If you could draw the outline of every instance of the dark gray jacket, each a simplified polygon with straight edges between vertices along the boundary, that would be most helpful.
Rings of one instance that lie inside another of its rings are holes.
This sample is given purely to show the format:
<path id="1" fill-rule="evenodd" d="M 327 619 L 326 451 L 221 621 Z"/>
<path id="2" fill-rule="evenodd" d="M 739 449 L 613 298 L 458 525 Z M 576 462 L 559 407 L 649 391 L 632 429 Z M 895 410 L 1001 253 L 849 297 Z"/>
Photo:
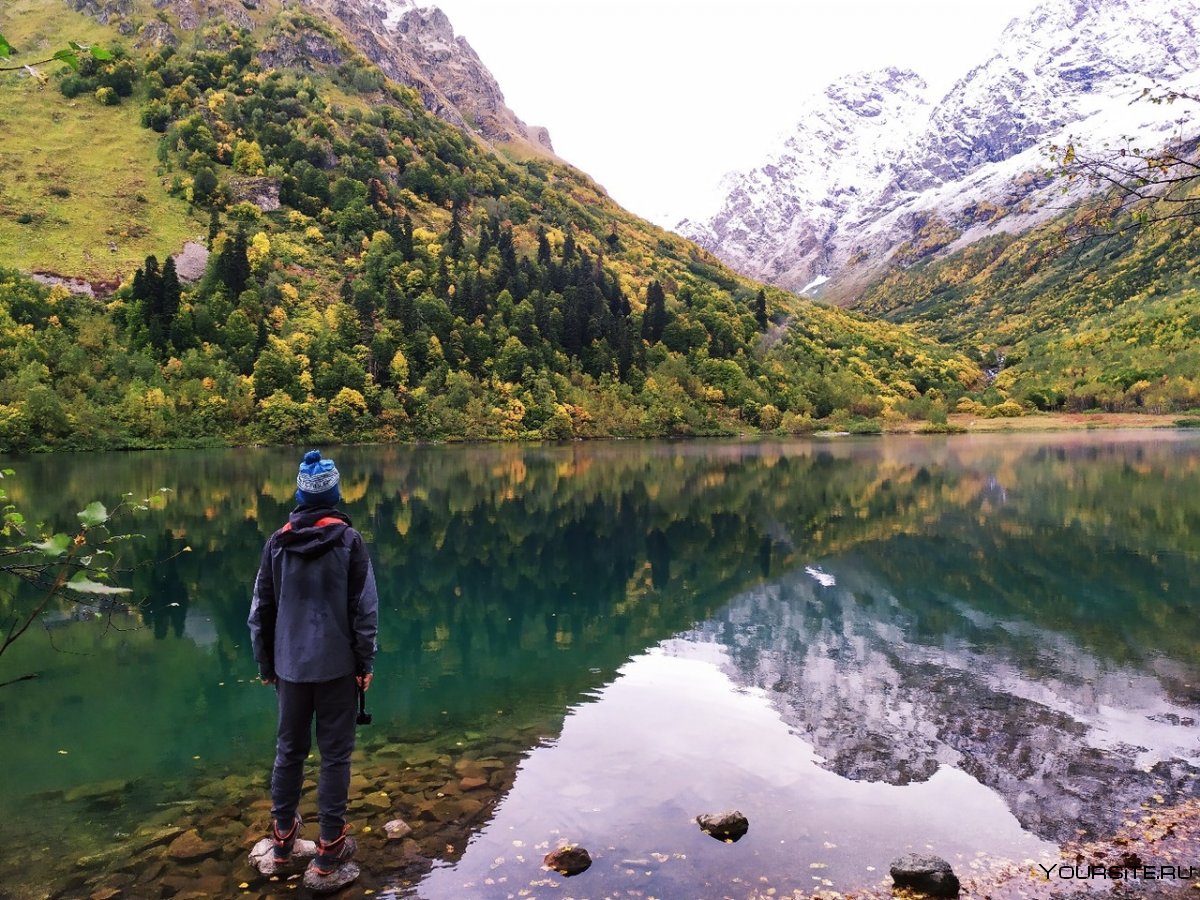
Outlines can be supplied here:
<path id="1" fill-rule="evenodd" d="M 362 538 L 344 514 L 334 508 L 300 506 L 291 513 L 288 523 L 267 540 L 255 584 L 248 623 L 255 657 L 262 678 L 278 678 L 293 682 L 324 682 L 349 675 L 371 673 L 377 648 L 378 599 L 371 561 Z"/>

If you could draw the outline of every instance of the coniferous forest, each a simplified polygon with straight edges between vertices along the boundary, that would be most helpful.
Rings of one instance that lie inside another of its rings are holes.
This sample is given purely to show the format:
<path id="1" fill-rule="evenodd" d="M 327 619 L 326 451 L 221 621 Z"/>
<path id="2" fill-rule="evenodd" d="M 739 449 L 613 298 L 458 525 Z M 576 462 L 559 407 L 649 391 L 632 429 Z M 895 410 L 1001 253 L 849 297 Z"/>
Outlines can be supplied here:
<path id="1" fill-rule="evenodd" d="M 102 267 L 103 242 L 138 261 L 113 294 L 97 298 L 35 283 L 11 268 L 0 273 L 0 430 L 7 450 L 335 440 L 492 439 L 694 435 L 839 427 L 878 430 L 881 417 L 938 419 L 980 377 L 977 363 L 891 325 L 820 306 L 741 278 L 695 247 L 620 210 L 589 178 L 552 158 L 499 152 L 425 112 L 415 92 L 388 81 L 326 24 L 303 11 L 279 10 L 271 22 L 272 47 L 317 38 L 336 48 L 339 62 L 265 68 L 256 34 L 217 19 L 177 46 L 135 51 L 115 39 L 104 61 L 84 56 L 78 70 L 54 76 L 34 101 L 53 118 L 67 108 L 96 119 L 118 114 L 137 119 L 137 140 L 148 139 L 153 175 L 131 206 L 89 210 L 86 187 L 34 175 L 24 194 L 4 193 L 5 205 L 20 210 L 0 227 L 7 246 L 33 248 L 89 214 L 112 222 L 103 237 L 75 230 L 71 247 L 85 247 L 74 268 Z M 176 219 L 161 232 L 190 236 L 209 251 L 201 277 L 185 284 L 171 256 L 179 250 L 139 223 L 156 192 Z"/>
<path id="2" fill-rule="evenodd" d="M 1007 417 L 1045 409 L 1181 412 L 1195 405 L 1191 223 L 1169 223 L 1072 249 L 1058 245 L 1051 230 L 984 241 L 943 260 L 914 260 L 867 287 L 855 313 L 820 305 L 740 277 L 701 249 L 622 210 L 586 175 L 528 145 L 493 146 L 427 113 L 417 92 L 390 81 L 329 24 L 311 13 L 269 2 L 253 6 L 253 29 L 217 18 L 176 36 L 166 11 L 133 6 L 125 34 L 69 9 L 26 0 L 0 22 L 14 43 L 72 31 L 107 48 L 45 79 L 0 79 L 8 110 L 0 159 L 12 176 L 0 189 L 0 449 L 11 451 L 325 441 L 549 439 L 885 429 L 899 426 L 945 431 L 950 412 Z M 91 295 L 36 282 L 23 273 L 82 274 L 104 288 Z M 190 241 L 190 271 L 182 277 L 174 256 Z"/>

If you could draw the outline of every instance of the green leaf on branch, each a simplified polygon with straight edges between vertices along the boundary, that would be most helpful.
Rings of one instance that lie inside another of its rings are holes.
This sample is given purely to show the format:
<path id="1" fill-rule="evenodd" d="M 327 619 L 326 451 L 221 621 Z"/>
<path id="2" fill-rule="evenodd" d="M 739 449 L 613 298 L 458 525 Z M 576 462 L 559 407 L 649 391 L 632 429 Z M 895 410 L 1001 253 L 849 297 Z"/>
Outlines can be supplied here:
<path id="1" fill-rule="evenodd" d="M 73 70 L 79 70 L 79 61 L 77 53 L 72 49 L 63 49 L 58 51 L 54 54 L 53 58 L 62 62 L 69 66 Z"/>
<path id="2" fill-rule="evenodd" d="M 109 61 L 113 59 L 111 52 L 108 51 L 100 47 L 93 46 L 87 49 L 93 58 L 100 61 Z"/>
<path id="3" fill-rule="evenodd" d="M 108 521 L 109 515 L 105 506 L 100 501 L 94 501 L 77 514 L 84 527 L 94 527 Z"/>
<path id="4" fill-rule="evenodd" d="M 69 536 L 63 533 L 58 533 L 44 541 L 38 542 L 31 542 L 32 547 L 42 552 L 45 556 L 52 557 L 56 557 L 60 556 L 66 552 L 70 545 L 71 540 Z"/>
<path id="5" fill-rule="evenodd" d="M 131 589 L 99 582 L 92 580 L 83 572 L 79 572 L 65 585 L 68 589 L 80 593 L 107 595 L 114 595 L 131 593 Z"/>
<path id="6" fill-rule="evenodd" d="M 9 59 L 15 50 L 6 40 L 2 34 L 0 34 L 0 58 Z"/>

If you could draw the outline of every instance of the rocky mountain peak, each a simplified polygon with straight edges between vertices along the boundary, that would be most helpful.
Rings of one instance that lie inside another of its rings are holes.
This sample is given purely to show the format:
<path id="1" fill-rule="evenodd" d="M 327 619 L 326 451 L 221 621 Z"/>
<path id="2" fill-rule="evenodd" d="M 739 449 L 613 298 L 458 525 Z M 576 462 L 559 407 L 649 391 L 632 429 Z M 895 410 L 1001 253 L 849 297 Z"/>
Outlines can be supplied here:
<path id="1" fill-rule="evenodd" d="M 831 83 L 824 91 L 825 96 L 835 103 L 863 117 L 872 118 L 883 114 L 890 102 L 925 102 L 928 85 L 916 72 L 889 67 L 876 71 L 855 73 Z"/>
<path id="2" fill-rule="evenodd" d="M 426 107 L 436 115 L 493 143 L 520 143 L 540 153 L 554 154 L 546 129 L 528 126 L 508 107 L 498 83 L 465 38 L 456 35 L 450 19 L 440 8 L 413 0 L 303 0 L 307 6 L 323 9 L 339 20 L 354 44 L 391 78 L 418 91 Z"/>
<path id="3" fill-rule="evenodd" d="M 527 126 L 507 105 L 498 83 L 464 37 L 456 36 L 452 23 L 440 8 L 415 0 L 298 0 L 298 4 L 321 14 L 339 25 L 348 40 L 392 79 L 416 90 L 429 112 L 492 143 L 516 143 L 541 154 L 555 154 L 546 128 Z M 220 15 L 238 27 L 255 27 L 246 10 L 263 8 L 262 0 L 154 0 L 155 7 L 172 17 L 178 28 L 187 32 Z M 340 52 L 323 37 L 311 33 L 296 41 L 273 33 L 267 36 L 260 58 L 265 65 L 305 65 L 314 60 L 335 65 L 342 61 Z M 132 35 L 139 31 L 132 0 L 66 0 L 71 7 L 106 24 L 114 22 L 122 34 Z M 156 20 L 143 28 L 138 42 L 175 43 L 169 23 Z"/>

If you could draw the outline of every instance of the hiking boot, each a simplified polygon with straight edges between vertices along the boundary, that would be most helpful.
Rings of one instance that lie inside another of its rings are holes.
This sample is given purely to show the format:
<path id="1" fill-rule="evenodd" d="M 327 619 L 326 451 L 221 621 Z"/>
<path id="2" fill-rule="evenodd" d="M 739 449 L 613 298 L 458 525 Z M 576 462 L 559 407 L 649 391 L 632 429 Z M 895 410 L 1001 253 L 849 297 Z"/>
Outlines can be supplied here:
<path id="1" fill-rule="evenodd" d="M 332 841 L 320 840 L 318 844 L 318 852 L 311 866 L 317 876 L 326 877 L 332 874 L 343 864 L 352 859 L 355 854 L 357 846 L 353 838 L 348 836 L 349 827 L 344 825 L 342 833 L 338 838 Z"/>
<path id="2" fill-rule="evenodd" d="M 272 822 L 273 860 L 276 866 L 287 864 L 290 860 L 293 849 L 303 821 L 297 813 L 290 829 L 285 833 L 281 833 L 277 822 Z"/>

